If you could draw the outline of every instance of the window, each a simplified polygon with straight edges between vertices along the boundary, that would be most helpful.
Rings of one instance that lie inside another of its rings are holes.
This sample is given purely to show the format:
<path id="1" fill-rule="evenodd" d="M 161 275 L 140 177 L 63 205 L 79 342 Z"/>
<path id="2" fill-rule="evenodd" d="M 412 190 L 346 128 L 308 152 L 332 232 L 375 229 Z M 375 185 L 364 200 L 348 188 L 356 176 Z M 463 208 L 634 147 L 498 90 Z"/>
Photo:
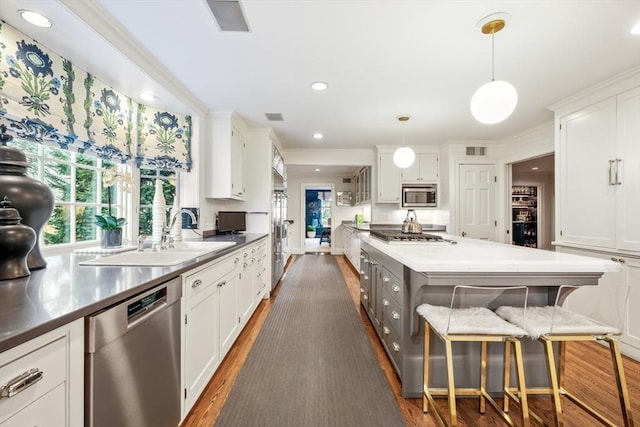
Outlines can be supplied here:
<path id="1" fill-rule="evenodd" d="M 171 208 L 174 202 L 174 198 L 176 187 L 176 173 L 172 171 L 145 169 L 140 169 L 140 196 L 139 230 L 141 234 L 152 235 L 152 212 L 153 200 L 155 192 L 155 183 L 156 179 L 162 180 L 162 187 L 166 205 L 165 221 L 167 224 L 169 220 L 168 216 Z"/>
<path id="2" fill-rule="evenodd" d="M 110 210 L 116 216 L 126 216 L 123 210 L 118 185 L 104 188 L 102 184 L 102 175 L 105 170 L 115 168 L 116 164 L 92 156 L 42 145 L 15 137 L 8 145 L 21 150 L 27 156 L 28 168 L 28 175 L 45 183 L 53 190 L 55 200 L 53 212 L 48 222 L 42 229 L 42 238 L 45 245 L 71 244 L 97 240 L 97 228 L 94 222 L 94 217 L 97 213 L 108 214 Z"/>

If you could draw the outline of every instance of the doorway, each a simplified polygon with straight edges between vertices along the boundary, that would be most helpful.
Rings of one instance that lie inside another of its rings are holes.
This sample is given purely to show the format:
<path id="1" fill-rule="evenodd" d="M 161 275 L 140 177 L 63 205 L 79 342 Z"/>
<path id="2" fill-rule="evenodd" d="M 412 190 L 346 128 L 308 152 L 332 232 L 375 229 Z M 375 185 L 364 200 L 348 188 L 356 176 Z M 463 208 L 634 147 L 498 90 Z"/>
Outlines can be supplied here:
<path id="1" fill-rule="evenodd" d="M 331 239 L 332 229 L 331 225 L 333 190 L 332 186 L 307 186 L 304 190 L 304 224 L 305 230 L 304 234 L 305 238 L 304 254 L 327 254 L 331 253 L 332 242 Z"/>
<path id="2" fill-rule="evenodd" d="M 543 156 L 511 164 L 511 185 L 509 211 L 507 218 L 510 222 L 511 244 L 553 250 L 551 243 L 555 234 L 555 170 L 554 165 L 555 157 L 553 153 Z"/>

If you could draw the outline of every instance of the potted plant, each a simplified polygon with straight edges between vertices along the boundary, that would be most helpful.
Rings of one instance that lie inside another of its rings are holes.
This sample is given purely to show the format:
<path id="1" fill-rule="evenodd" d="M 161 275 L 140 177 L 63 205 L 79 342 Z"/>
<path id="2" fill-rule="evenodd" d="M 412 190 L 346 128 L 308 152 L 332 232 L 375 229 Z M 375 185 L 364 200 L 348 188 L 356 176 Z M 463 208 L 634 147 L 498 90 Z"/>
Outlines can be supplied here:
<path id="1" fill-rule="evenodd" d="M 104 171 L 102 179 L 104 188 L 108 189 L 107 193 L 108 205 L 108 210 L 106 215 L 95 215 L 95 223 L 103 232 L 101 243 L 101 247 L 104 248 L 118 247 L 122 245 L 122 228 L 127 222 L 126 218 L 113 216 L 112 214 L 111 203 L 111 187 L 122 177 L 113 169 L 109 169 Z M 126 180 L 127 176 L 122 178 Z"/>
<path id="2" fill-rule="evenodd" d="M 307 237 L 310 238 L 314 238 L 316 235 L 316 227 L 312 226 L 313 225 L 308 225 L 306 229 L 307 229 Z"/>

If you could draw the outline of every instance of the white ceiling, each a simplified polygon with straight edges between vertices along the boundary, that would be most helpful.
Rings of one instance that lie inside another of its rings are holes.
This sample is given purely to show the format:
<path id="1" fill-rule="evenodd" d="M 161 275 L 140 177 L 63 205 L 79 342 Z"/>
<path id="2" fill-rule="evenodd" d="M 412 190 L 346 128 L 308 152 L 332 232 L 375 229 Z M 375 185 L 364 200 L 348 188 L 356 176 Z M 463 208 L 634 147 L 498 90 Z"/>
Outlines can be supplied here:
<path id="1" fill-rule="evenodd" d="M 640 21 L 640 0 L 521 0 L 517 1 L 395 0 L 240 0 L 251 32 L 221 32 L 204 0 L 1 0 L 0 18 L 134 98 L 141 89 L 154 89 L 160 97 L 157 106 L 194 115 L 203 110 L 225 111 L 234 110 L 252 127 L 274 127 L 285 148 L 360 148 L 401 143 L 402 128 L 395 117 L 403 113 L 413 116 L 404 129 L 408 145 L 435 144 L 453 140 L 499 140 L 553 119 L 547 106 L 620 73 L 640 65 L 640 36 L 631 35 L 630 29 Z M 482 17 L 497 11 L 511 14 L 506 28 L 495 36 L 495 78 L 510 81 L 519 91 L 519 103 L 513 115 L 500 125 L 481 125 L 470 115 L 469 102 L 474 90 L 491 79 L 491 36 L 483 35 L 475 25 Z M 16 13 L 19 7 L 38 11 L 54 19 L 54 26 L 46 31 L 21 22 Z M 329 89 L 321 93 L 310 90 L 310 83 L 317 80 L 327 81 Z M 282 113 L 284 122 L 267 122 L 264 113 Z M 310 138 L 316 131 L 326 135 L 321 143 Z"/>

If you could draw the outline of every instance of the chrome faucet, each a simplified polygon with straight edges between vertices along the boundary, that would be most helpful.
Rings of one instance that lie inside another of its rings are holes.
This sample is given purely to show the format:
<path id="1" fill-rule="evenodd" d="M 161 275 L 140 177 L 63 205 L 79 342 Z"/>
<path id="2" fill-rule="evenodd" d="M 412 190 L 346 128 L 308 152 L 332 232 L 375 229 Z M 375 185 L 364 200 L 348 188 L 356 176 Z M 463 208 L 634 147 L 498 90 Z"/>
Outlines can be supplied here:
<path id="1" fill-rule="evenodd" d="M 183 213 L 187 213 L 192 220 L 192 224 L 197 225 L 197 218 L 195 214 L 191 211 L 185 208 L 181 208 L 173 214 L 173 215 L 170 219 L 168 226 L 164 226 L 162 230 L 162 234 L 160 244 L 160 249 L 167 249 L 173 247 L 173 239 L 170 234 L 173 227 L 178 217 Z"/>

